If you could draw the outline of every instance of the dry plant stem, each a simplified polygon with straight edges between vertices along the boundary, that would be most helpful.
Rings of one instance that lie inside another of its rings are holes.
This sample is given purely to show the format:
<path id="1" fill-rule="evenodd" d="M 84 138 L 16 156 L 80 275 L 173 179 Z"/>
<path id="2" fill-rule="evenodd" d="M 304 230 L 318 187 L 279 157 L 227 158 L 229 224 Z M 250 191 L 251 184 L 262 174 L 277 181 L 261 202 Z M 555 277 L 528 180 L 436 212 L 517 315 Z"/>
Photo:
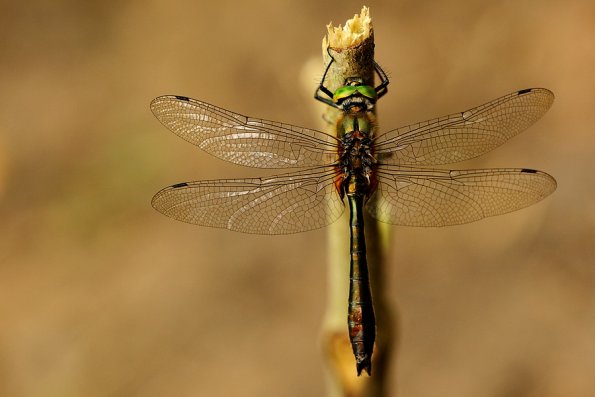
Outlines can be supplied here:
<path id="1" fill-rule="evenodd" d="M 386 395 L 386 378 L 389 353 L 391 349 L 391 323 L 384 295 L 384 260 L 389 238 L 387 225 L 380 224 L 370 217 L 365 218 L 365 227 L 368 261 L 376 321 L 377 336 L 373 358 L 373 377 L 357 376 L 354 358 L 347 331 L 347 306 L 349 286 L 350 241 L 349 234 L 349 215 L 347 210 L 343 217 L 329 227 L 329 263 L 328 277 L 329 283 L 327 308 L 322 336 L 323 349 L 329 368 L 328 395 L 332 397 L 344 396 L 357 397 L 381 396 Z M 366 85 L 374 86 L 374 39 L 367 8 L 364 7 L 360 15 L 347 22 L 345 28 L 329 28 L 329 38 L 323 39 L 323 54 L 325 67 L 331 61 L 329 51 L 334 60 L 327 74 L 325 85 L 332 92 L 344 85 L 346 77 L 361 77 Z M 327 123 L 327 132 L 336 136 L 336 121 L 341 112 L 328 106 L 323 116 Z"/>

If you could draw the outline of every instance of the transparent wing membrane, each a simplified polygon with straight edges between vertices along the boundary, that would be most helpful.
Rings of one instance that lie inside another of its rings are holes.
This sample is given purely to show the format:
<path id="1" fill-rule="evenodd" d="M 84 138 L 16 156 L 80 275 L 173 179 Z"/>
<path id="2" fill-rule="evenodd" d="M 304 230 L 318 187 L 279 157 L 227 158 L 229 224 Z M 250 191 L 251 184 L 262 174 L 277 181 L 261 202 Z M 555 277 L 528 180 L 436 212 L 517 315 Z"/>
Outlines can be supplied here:
<path id="1" fill-rule="evenodd" d="M 229 162 L 252 167 L 269 168 L 309 167 L 300 171 L 267 178 L 217 180 L 182 183 L 165 188 L 154 196 L 152 204 L 157 210 L 172 218 L 194 224 L 260 234 L 288 234 L 320 228 L 336 220 L 345 208 L 336 186 L 350 171 L 338 156 L 342 141 L 318 131 L 272 121 L 250 118 L 200 101 L 178 96 L 162 96 L 151 102 L 151 110 L 168 129 L 211 154 Z M 463 161 L 483 154 L 499 146 L 531 125 L 549 109 L 555 96 L 547 89 L 534 88 L 515 92 L 469 110 L 399 128 L 378 137 L 373 146 L 378 184 L 366 206 L 369 213 L 382 222 L 411 226 L 442 226 L 466 223 L 516 210 L 538 202 L 556 189 L 556 182 L 549 174 L 529 169 L 439 170 L 418 167 Z"/>
<path id="2" fill-rule="evenodd" d="M 343 213 L 344 205 L 334 185 L 334 180 L 338 174 L 332 167 L 317 171 L 312 170 L 302 173 L 294 173 L 265 178 L 218 180 L 182 183 L 165 188 L 154 196 L 152 202 L 153 207 L 163 214 L 180 221 L 205 226 L 221 228 L 248 233 L 265 234 L 290 234 L 320 228 L 333 222 Z"/>
<path id="3" fill-rule="evenodd" d="M 370 214 L 380 221 L 396 225 L 413 226 L 443 226 L 467 223 L 517 210 L 538 202 L 556 190 L 556 181 L 549 175 L 543 172 L 527 169 L 492 169 L 458 170 L 405 169 L 392 166 L 378 170 L 379 186 L 368 202 L 367 209 Z"/>
<path id="4" fill-rule="evenodd" d="M 474 158 L 492 150 L 527 128 L 540 118 L 552 105 L 555 96 L 551 91 L 541 88 L 533 88 L 515 92 L 469 110 L 405 126 L 388 132 L 379 136 L 375 143 L 376 156 L 381 164 L 423 166 L 453 163 Z"/>
<path id="5" fill-rule="evenodd" d="M 264 168 L 284 168 L 317 166 L 331 164 L 337 161 L 337 151 L 338 139 L 318 131 L 282 123 L 247 117 L 207 103 L 181 96 L 163 96 L 152 100 L 151 109 L 160 122 L 177 135 L 207 152 L 223 160 L 246 166 Z"/>

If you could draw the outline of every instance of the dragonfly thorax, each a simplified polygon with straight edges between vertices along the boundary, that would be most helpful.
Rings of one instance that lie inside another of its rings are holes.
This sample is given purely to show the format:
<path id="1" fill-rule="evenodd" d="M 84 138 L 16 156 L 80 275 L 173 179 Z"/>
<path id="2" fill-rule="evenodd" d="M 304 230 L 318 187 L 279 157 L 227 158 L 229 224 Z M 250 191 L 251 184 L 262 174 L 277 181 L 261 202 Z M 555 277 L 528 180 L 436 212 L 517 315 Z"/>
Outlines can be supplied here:
<path id="1" fill-rule="evenodd" d="M 374 185 L 373 171 L 374 159 L 372 155 L 372 142 L 368 135 L 356 130 L 345 135 L 342 142 L 343 150 L 341 155 L 340 162 L 343 174 L 343 180 L 341 184 L 341 193 L 349 195 L 357 194 L 367 196 L 372 192 Z"/>

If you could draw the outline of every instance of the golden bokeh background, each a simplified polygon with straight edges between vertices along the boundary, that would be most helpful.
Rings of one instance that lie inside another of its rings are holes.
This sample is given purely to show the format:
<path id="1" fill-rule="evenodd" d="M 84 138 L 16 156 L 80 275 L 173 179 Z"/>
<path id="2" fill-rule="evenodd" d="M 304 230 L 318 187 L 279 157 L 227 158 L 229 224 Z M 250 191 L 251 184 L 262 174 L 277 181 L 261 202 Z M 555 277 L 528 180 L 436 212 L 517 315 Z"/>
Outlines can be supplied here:
<path id="1" fill-rule="evenodd" d="M 160 187 L 183 181 L 264 174 L 217 160 L 171 134 L 154 119 L 147 105 L 154 96 L 166 94 L 190 95 L 244 114 L 322 129 L 321 108 L 311 97 L 322 71 L 320 42 L 329 21 L 340 23 L 361 10 L 361 1 L 232 1 L 116 2 L 60 0 L 0 3 L 0 396 L 300 396 L 324 394 L 323 362 L 317 339 L 325 308 L 326 254 L 325 230 L 280 237 L 252 236 L 182 224 L 164 217 L 150 207 L 150 198 Z M 557 178 L 560 187 L 551 197 L 529 209 L 468 225 L 440 229 L 394 228 L 388 280 L 390 301 L 398 308 L 399 347 L 391 371 L 391 395 L 412 396 L 595 396 L 595 81 L 595 3 L 589 0 L 564 1 L 524 0 L 511 1 L 451 0 L 442 2 L 370 1 L 378 60 L 392 76 L 389 94 L 379 103 L 380 130 L 466 109 L 521 88 L 543 86 L 557 94 L 554 106 L 535 126 L 489 155 L 460 167 L 527 167 L 545 170 Z"/>

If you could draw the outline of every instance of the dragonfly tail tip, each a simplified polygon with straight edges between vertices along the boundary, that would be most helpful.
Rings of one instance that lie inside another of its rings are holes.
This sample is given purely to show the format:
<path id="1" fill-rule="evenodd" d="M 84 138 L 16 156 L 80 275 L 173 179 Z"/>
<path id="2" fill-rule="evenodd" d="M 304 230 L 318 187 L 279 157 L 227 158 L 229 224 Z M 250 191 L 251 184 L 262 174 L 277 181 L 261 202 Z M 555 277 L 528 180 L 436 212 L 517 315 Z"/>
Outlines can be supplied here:
<path id="1" fill-rule="evenodd" d="M 371 376 L 371 361 L 368 359 L 356 363 L 357 375 L 361 377 L 362 371 L 366 372 L 368 376 Z"/>

